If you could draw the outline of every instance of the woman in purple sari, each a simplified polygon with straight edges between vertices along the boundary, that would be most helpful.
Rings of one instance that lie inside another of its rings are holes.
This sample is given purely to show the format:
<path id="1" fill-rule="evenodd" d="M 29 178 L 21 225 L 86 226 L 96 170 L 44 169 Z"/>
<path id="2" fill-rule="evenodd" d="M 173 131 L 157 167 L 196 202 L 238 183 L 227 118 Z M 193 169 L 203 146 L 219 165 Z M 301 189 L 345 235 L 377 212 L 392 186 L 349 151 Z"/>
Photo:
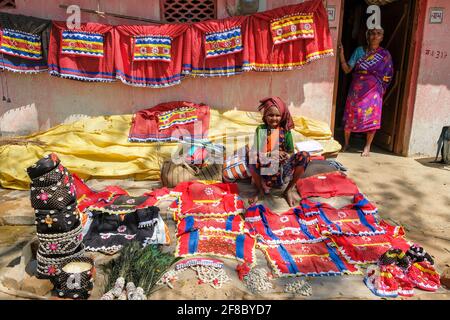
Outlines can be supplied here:
<path id="1" fill-rule="evenodd" d="M 345 73 L 350 73 L 353 69 L 353 77 L 347 99 L 344 112 L 345 132 L 345 142 L 344 151 L 348 149 L 351 132 L 367 132 L 366 144 L 361 156 L 369 156 L 371 146 L 376 130 L 380 128 L 383 97 L 392 79 L 393 73 L 393 63 L 390 53 L 385 49 L 380 46 L 384 32 L 380 26 L 376 28 L 368 30 L 366 34 L 368 45 L 366 48 L 360 47 L 357 48 L 348 62 L 346 62 L 342 45 L 340 47 L 340 53 L 341 65 Z"/>

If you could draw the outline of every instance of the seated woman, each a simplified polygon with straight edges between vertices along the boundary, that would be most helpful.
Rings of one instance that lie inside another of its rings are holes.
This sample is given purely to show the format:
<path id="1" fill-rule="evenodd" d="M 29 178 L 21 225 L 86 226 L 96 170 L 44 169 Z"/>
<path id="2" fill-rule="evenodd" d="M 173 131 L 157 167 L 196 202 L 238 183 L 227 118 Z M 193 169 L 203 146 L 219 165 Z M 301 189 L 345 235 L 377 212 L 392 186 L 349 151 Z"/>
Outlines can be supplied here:
<path id="1" fill-rule="evenodd" d="M 252 178 L 260 194 L 251 199 L 249 203 L 255 203 L 259 197 L 263 197 L 270 194 L 270 188 L 281 188 L 283 184 L 289 181 L 287 186 L 284 191 L 283 194 L 289 206 L 295 205 L 292 193 L 292 189 L 299 178 L 304 172 L 310 160 L 310 156 L 308 152 L 301 152 L 295 153 L 292 135 L 290 130 L 294 128 L 294 125 L 292 117 L 284 102 L 278 97 L 271 97 L 260 101 L 261 103 L 258 110 L 262 111 L 264 124 L 257 126 L 254 145 L 248 159 L 248 163 Z"/>

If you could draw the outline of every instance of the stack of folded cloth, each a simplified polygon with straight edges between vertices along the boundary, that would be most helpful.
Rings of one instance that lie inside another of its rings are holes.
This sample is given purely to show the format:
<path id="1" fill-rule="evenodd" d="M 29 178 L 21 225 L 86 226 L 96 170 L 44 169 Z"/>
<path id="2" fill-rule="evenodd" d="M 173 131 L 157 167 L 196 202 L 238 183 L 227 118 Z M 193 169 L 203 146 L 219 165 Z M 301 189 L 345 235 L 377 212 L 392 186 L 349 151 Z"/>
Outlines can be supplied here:
<path id="1" fill-rule="evenodd" d="M 392 297 L 403 296 L 410 297 L 414 295 L 414 288 L 434 292 L 440 287 L 440 278 L 439 274 L 434 267 L 434 261 L 430 255 L 423 248 L 416 244 L 414 244 L 405 252 L 397 248 L 392 248 L 385 252 L 379 259 L 377 265 L 372 265 L 368 267 L 364 281 L 366 285 L 371 291 L 374 294 L 381 297 Z"/>
<path id="2" fill-rule="evenodd" d="M 53 278 L 57 276 L 61 273 L 61 266 L 69 259 L 83 256 L 84 252 L 84 246 L 82 242 L 82 227 L 79 213 L 77 209 L 77 200 L 72 176 L 62 164 L 56 154 L 52 153 L 43 158 L 27 169 L 27 173 L 31 179 L 31 204 L 35 211 L 36 216 L 35 221 L 39 242 L 39 246 L 37 254 L 37 269 L 38 277 L 43 278 Z"/>

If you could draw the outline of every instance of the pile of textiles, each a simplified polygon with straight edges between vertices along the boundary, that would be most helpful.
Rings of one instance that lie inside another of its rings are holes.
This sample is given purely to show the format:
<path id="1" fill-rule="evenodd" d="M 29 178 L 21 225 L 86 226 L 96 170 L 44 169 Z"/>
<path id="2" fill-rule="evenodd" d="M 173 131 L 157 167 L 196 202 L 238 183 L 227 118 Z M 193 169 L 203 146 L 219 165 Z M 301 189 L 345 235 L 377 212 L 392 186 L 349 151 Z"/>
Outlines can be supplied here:
<path id="1" fill-rule="evenodd" d="M 282 277 L 291 276 L 315 276 L 353 274 L 360 274 L 359 266 L 374 263 L 388 250 L 395 248 L 402 250 L 409 250 L 411 243 L 405 240 L 403 227 L 392 226 L 379 218 L 377 209 L 358 189 L 355 183 L 342 172 L 329 172 L 300 179 L 296 184 L 301 198 L 300 205 L 282 213 L 275 213 L 262 205 L 255 205 L 247 209 L 245 216 L 245 227 L 251 236 L 257 240 L 257 247 L 263 251 L 275 275 Z M 335 199 L 348 196 L 352 198 L 351 202 L 338 208 L 331 205 L 325 199 Z M 311 197 L 319 197 L 325 200 L 315 201 Z"/>
<path id="2" fill-rule="evenodd" d="M 434 262 L 430 255 L 421 247 L 415 244 L 405 250 L 394 248 L 387 251 L 380 257 L 376 265 L 371 265 L 367 270 L 364 282 L 373 294 L 382 297 L 392 297 L 403 296 L 410 297 L 414 295 L 414 288 L 434 292 L 440 287 L 440 277 L 433 266 Z"/>
<path id="3" fill-rule="evenodd" d="M 232 184 L 201 180 L 181 183 L 171 191 L 171 195 L 175 195 L 178 199 L 168 208 L 174 213 L 174 219 L 177 223 L 177 245 L 175 255 L 183 257 L 198 255 L 209 255 L 234 259 L 252 265 L 256 262 L 255 249 L 255 240 L 244 230 L 244 222 L 240 214 L 245 211 L 244 204 L 238 195 L 237 184 Z"/>
<path id="4" fill-rule="evenodd" d="M 309 225 L 314 224 L 318 229 L 320 234 L 329 238 L 338 252 L 344 256 L 347 262 L 354 264 L 367 264 L 376 262 L 385 251 L 394 246 L 401 247 L 409 247 L 408 243 L 404 238 L 404 232 L 403 228 L 390 225 L 379 218 L 377 208 L 358 189 L 355 183 L 342 172 L 332 172 L 313 176 L 298 181 L 297 188 L 302 198 L 300 203 L 302 220 Z M 334 198 L 343 197 L 351 196 L 352 200 L 349 204 L 336 208 L 325 201 L 321 202 L 314 201 L 309 197 Z"/>
<path id="5" fill-rule="evenodd" d="M 245 216 L 246 227 L 251 235 L 258 239 L 258 246 L 264 253 L 272 269 L 274 274 L 280 277 L 299 276 L 326 276 L 348 274 L 357 274 L 359 273 L 355 266 L 347 262 L 327 238 L 321 235 L 316 225 L 303 220 L 303 214 L 300 207 L 294 208 L 286 212 L 278 214 L 273 213 L 262 205 L 256 205 L 249 208 Z"/>
<path id="6" fill-rule="evenodd" d="M 173 102 L 163 103 L 148 109 L 141 110 L 134 114 L 129 135 L 129 141 L 136 142 L 176 141 L 181 140 L 188 135 L 192 139 L 204 139 L 209 129 L 210 115 L 210 107 L 206 105 L 183 101 L 177 101 Z"/>
<path id="7" fill-rule="evenodd" d="M 170 244 L 170 239 L 168 229 L 159 213 L 160 209 L 156 205 L 159 200 L 163 199 L 169 195 L 169 190 L 165 188 L 159 189 L 149 192 L 137 197 L 130 196 L 127 191 L 117 186 L 109 186 L 101 191 L 92 191 L 78 176 L 74 175 L 75 185 L 77 191 L 78 201 L 78 209 L 83 212 L 86 218 L 83 222 L 84 243 L 87 251 L 94 251 L 109 254 L 113 254 L 119 251 L 125 244 L 135 240 L 139 241 L 144 247 L 150 244 Z"/>
<path id="8" fill-rule="evenodd" d="M 333 55 L 333 48 L 326 10 L 321 0 L 311 0 L 303 3 L 286 6 L 245 16 L 239 16 L 216 20 L 210 20 L 194 23 L 184 23 L 153 25 L 121 25 L 115 26 L 91 22 L 81 23 L 77 28 L 68 28 L 65 21 L 52 21 L 3 13 L 0 17 L 1 34 L 0 43 L 0 50 L 4 55 L 1 68 L 14 71 L 27 72 L 49 71 L 51 75 L 82 81 L 109 82 L 119 80 L 126 84 L 134 86 L 156 88 L 166 87 L 178 84 L 187 76 L 195 77 L 200 76 L 206 77 L 229 76 L 250 71 L 280 71 L 296 69 L 320 58 Z"/>
<path id="9" fill-rule="evenodd" d="M 84 179 L 93 177 L 122 179 L 131 178 L 138 180 L 159 180 L 161 169 L 160 164 L 165 160 L 170 158 L 177 148 L 177 144 L 170 142 L 133 143 L 128 141 L 133 115 L 118 115 L 84 118 L 69 124 L 62 124 L 45 131 L 22 137 L 31 143 L 25 145 L 0 145 L 0 185 L 5 188 L 28 190 L 30 185 L 30 180 L 24 169 L 37 161 L 48 152 L 56 152 L 69 170 Z M 259 112 L 247 112 L 234 110 L 228 111 L 220 111 L 216 109 L 210 108 L 209 113 L 209 123 L 208 140 L 215 144 L 223 144 L 230 154 L 252 141 L 256 128 L 260 123 L 261 117 Z M 323 122 L 299 116 L 294 116 L 295 128 L 291 131 L 296 142 L 308 139 L 315 139 L 321 143 L 326 153 L 333 153 L 339 151 L 341 147 L 339 143 L 333 139 L 329 125 Z"/>
<path id="10" fill-rule="evenodd" d="M 37 275 L 41 278 L 48 278 L 53 279 L 61 273 L 61 268 L 64 263 L 74 258 L 83 256 L 84 250 L 82 231 L 82 227 L 80 219 L 80 214 L 77 208 L 77 202 L 75 188 L 72 175 L 68 171 L 61 163 L 57 155 L 53 152 L 26 169 L 32 181 L 31 186 L 30 198 L 32 207 L 35 209 L 35 222 L 39 244 L 37 255 Z"/>

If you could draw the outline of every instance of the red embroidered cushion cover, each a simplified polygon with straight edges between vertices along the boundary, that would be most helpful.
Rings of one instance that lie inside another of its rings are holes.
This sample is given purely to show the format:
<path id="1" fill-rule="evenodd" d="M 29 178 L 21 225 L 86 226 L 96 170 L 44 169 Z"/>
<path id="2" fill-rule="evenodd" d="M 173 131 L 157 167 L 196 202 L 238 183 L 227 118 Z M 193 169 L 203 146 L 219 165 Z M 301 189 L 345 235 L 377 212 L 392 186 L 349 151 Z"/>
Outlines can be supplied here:
<path id="1" fill-rule="evenodd" d="M 286 212 L 278 214 L 273 213 L 270 209 L 265 207 L 262 205 L 256 205 L 247 209 L 245 216 L 246 226 L 250 234 L 260 240 L 262 244 L 267 244 L 271 245 L 283 243 L 285 244 L 304 243 L 309 243 L 318 242 L 326 239 L 320 235 L 316 226 L 303 224 L 299 221 L 296 209 L 292 209 Z"/>
<path id="2" fill-rule="evenodd" d="M 319 242 L 317 243 L 293 244 L 283 244 L 272 246 L 261 246 L 275 275 L 282 277 L 291 276 L 329 276 L 347 274 L 359 274 L 359 271 L 352 265 L 346 262 L 337 251 L 325 242 Z"/>
<path id="3" fill-rule="evenodd" d="M 227 232 L 195 230 L 191 232 L 183 234 L 177 238 L 177 245 L 175 255 L 182 257 L 200 255 L 208 255 L 236 259 L 241 262 L 245 262 L 252 266 L 256 262 L 255 249 L 255 239 L 246 234 L 235 234 Z"/>

